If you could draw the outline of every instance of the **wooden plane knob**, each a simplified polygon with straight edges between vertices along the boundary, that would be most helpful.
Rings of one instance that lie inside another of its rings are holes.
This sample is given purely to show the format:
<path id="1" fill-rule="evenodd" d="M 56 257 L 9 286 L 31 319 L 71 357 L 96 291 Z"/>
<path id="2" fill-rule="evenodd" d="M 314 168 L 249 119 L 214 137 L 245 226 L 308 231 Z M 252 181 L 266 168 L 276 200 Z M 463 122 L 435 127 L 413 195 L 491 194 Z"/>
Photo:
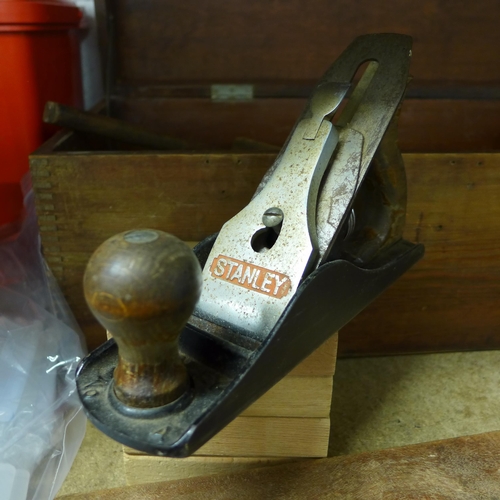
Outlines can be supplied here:
<path id="1" fill-rule="evenodd" d="M 198 261 L 191 249 L 179 239 L 171 235 L 157 230 L 141 229 L 118 234 L 105 241 L 95 252 L 88 263 L 84 277 L 84 291 L 86 300 L 94 316 L 113 335 L 118 347 L 119 359 L 114 374 L 114 390 L 118 399 L 127 406 L 138 408 L 151 408 L 161 406 L 176 400 L 187 388 L 187 373 L 178 351 L 178 337 L 194 308 L 201 292 L 201 269 Z"/>

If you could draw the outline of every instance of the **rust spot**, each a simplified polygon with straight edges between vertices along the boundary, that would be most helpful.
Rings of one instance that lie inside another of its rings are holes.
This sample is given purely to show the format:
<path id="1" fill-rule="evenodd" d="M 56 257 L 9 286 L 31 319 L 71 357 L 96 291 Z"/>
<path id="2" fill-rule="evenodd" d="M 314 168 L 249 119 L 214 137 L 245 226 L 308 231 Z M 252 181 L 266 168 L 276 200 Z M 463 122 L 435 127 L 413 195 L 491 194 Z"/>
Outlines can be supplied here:
<path id="1" fill-rule="evenodd" d="M 185 391 L 187 387 L 187 372 L 180 360 L 169 360 L 159 365 L 151 365 L 144 363 L 130 363 L 120 358 L 114 373 L 114 390 L 116 395 L 124 404 L 137 408 L 150 408 L 162 406 L 178 399 Z"/>

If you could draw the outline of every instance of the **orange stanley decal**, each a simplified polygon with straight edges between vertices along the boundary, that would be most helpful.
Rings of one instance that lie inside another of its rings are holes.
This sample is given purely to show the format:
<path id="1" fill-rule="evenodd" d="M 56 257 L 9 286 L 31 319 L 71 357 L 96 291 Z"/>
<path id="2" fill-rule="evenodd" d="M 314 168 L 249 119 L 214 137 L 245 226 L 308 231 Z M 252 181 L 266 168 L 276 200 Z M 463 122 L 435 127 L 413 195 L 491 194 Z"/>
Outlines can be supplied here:
<path id="1" fill-rule="evenodd" d="M 273 271 L 229 257 L 220 255 L 213 260 L 210 268 L 211 276 L 228 282 L 278 299 L 284 297 L 290 290 L 291 282 L 289 277 L 281 273 Z"/>

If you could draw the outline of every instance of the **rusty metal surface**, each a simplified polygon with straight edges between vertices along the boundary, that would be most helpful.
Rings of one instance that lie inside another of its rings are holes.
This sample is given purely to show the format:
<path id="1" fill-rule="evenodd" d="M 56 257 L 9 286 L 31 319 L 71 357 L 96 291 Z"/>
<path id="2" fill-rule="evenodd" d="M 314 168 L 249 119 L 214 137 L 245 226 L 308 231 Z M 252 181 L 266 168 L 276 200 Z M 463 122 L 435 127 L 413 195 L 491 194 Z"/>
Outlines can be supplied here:
<path id="1" fill-rule="evenodd" d="M 270 180 L 257 196 L 246 207 L 223 226 L 211 252 L 203 272 L 203 292 L 195 312 L 199 316 L 207 318 L 221 318 L 226 322 L 258 339 L 263 339 L 270 331 L 295 293 L 305 273 L 315 262 L 317 245 L 315 211 L 320 183 L 337 143 L 338 133 L 329 121 L 323 120 L 325 110 L 318 105 L 321 125 L 317 131 L 315 123 L 305 119 L 298 124 Z M 274 230 L 265 226 L 262 219 L 267 210 L 273 207 L 279 207 L 284 215 L 280 231 L 273 245 L 266 242 L 268 233 L 274 234 Z M 338 104 L 339 100 L 333 98 L 332 102 Z M 306 135 L 315 137 L 307 140 Z"/>
<path id="2" fill-rule="evenodd" d="M 403 159 L 397 144 L 397 115 L 395 115 L 375 154 L 367 174 L 359 189 L 353 205 L 353 211 L 356 216 L 355 226 L 349 235 L 341 244 L 341 256 L 360 265 L 366 265 L 383 249 L 388 247 L 402 238 L 406 216 L 407 190 L 406 177 Z"/>
<path id="3" fill-rule="evenodd" d="M 363 36 L 356 39 L 322 77 L 278 158 L 264 178 L 250 204 L 224 225 L 215 243 L 203 272 L 203 293 L 195 311 L 197 315 L 215 323 L 222 322 L 254 338 L 263 339 L 269 333 L 303 279 L 317 266 L 340 255 L 334 245 L 346 235 L 340 230 L 350 216 L 352 202 L 363 181 L 390 122 L 400 103 L 406 87 L 411 50 L 411 38 L 403 35 L 384 34 Z M 386 230 L 381 227 L 373 234 L 366 230 L 385 221 L 383 217 L 376 221 L 363 213 L 372 209 L 371 189 L 406 191 L 404 180 L 391 188 L 387 172 L 399 168 L 397 161 L 391 167 L 391 162 L 402 158 L 391 156 L 386 163 L 382 152 L 376 163 L 382 167 L 373 169 L 366 187 L 356 198 L 367 199 L 369 206 L 365 208 L 362 201 L 357 203 L 358 221 L 352 228 L 351 242 L 366 235 L 367 241 L 375 241 Z M 337 120 L 338 131 L 330 123 L 359 68 L 366 62 L 370 62 Z M 279 229 L 267 228 L 262 221 L 263 214 L 272 207 L 283 211 L 283 220 Z M 375 196 L 374 201 L 387 206 L 395 194 L 385 199 Z M 400 209 L 391 205 L 389 218 Z M 326 139 L 327 127 L 332 135 L 332 140 Z M 336 148 L 340 132 L 341 144 Z"/>
<path id="4" fill-rule="evenodd" d="M 187 142 L 182 140 L 155 133 L 148 130 L 143 127 L 131 123 L 88 111 L 82 111 L 72 107 L 49 101 L 45 106 L 43 117 L 44 122 L 67 128 L 81 132 L 88 133 L 125 143 L 137 145 L 154 150 L 181 150 L 189 147 Z"/>

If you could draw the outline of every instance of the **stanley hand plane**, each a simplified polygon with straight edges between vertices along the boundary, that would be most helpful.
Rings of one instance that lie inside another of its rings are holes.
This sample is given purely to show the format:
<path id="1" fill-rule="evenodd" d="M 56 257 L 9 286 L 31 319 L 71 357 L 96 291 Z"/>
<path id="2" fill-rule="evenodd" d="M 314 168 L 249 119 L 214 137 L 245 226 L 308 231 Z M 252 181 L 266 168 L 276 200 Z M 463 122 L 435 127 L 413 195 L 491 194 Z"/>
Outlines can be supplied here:
<path id="1" fill-rule="evenodd" d="M 357 38 L 322 77 L 277 159 L 263 179 L 250 203 L 223 226 L 219 233 L 202 241 L 193 252 L 176 238 L 160 231 L 147 229 L 128 231 L 106 240 L 91 258 L 84 279 L 85 296 L 93 314 L 114 337 L 84 359 L 77 372 L 77 388 L 87 415 L 97 427 L 117 441 L 147 453 L 181 458 L 192 454 L 350 320 L 423 256 L 423 247 L 402 240 L 406 206 L 406 182 L 403 161 L 396 142 L 396 116 L 406 88 L 411 52 L 411 37 L 378 33 Z M 366 70 L 356 82 L 357 70 L 366 62 Z"/>

